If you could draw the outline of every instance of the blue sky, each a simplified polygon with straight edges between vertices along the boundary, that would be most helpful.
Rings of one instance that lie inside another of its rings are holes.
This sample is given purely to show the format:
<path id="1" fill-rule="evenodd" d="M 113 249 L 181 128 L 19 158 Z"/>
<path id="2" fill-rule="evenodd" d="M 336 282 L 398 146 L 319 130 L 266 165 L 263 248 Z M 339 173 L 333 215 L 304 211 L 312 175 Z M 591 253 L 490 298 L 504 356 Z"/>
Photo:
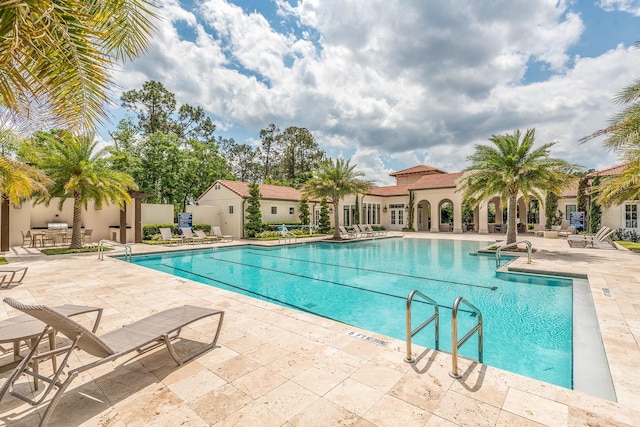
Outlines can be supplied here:
<path id="1" fill-rule="evenodd" d="M 553 154 L 589 168 L 606 168 L 617 163 L 616 154 L 604 150 L 600 139 L 580 146 L 577 140 L 607 125 L 608 119 L 621 108 L 611 102 L 616 93 L 640 76 L 640 50 L 633 46 L 640 37 L 640 1 L 627 0 L 577 1 L 534 0 L 474 1 L 351 0 L 266 0 L 246 1 L 207 0 L 169 1 L 162 2 L 161 16 L 151 49 L 132 63 L 126 64 L 115 77 L 120 88 L 114 95 L 117 101 L 122 90 L 139 89 L 146 80 L 158 80 L 176 94 L 178 102 L 202 106 L 217 123 L 217 134 L 240 143 L 259 144 L 259 131 L 272 122 L 284 129 L 288 126 L 307 127 L 329 156 L 351 158 L 368 177 L 382 186 L 393 183 L 388 173 L 418 164 L 427 164 L 452 173 L 464 169 L 475 144 L 485 144 L 490 136 L 535 127 L 538 144 L 557 140 Z M 114 121 L 100 132 L 104 140 L 125 112 L 116 106 L 111 109 Z"/>

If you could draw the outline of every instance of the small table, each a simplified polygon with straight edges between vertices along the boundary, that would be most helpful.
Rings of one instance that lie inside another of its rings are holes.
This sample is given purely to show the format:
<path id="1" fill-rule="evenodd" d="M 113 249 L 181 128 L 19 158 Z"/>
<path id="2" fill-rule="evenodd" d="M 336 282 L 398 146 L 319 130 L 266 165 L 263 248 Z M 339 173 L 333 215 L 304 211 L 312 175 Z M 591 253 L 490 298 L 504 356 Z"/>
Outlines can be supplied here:
<path id="1" fill-rule="evenodd" d="M 556 239 L 560 238 L 559 237 L 558 231 L 553 231 L 544 231 L 544 238 Z"/>
<path id="2" fill-rule="evenodd" d="M 13 347 L 14 361 L 0 366 L 0 373 L 15 368 L 21 361 L 20 353 L 21 342 L 24 341 L 30 349 L 35 345 L 39 336 L 47 326 L 39 320 L 27 314 L 22 314 L 11 318 L 0 321 L 0 343 L 13 343 Z M 73 316 L 95 312 L 96 318 L 92 330 L 95 334 L 101 319 L 103 308 L 65 304 L 61 306 L 53 307 L 53 309 L 67 316 Z M 48 334 L 50 350 L 55 350 L 56 346 L 55 338 L 56 330 L 49 328 Z M 37 375 L 39 370 L 38 366 L 39 360 L 36 354 L 33 358 L 33 372 Z M 56 357 L 54 354 L 51 358 L 54 372 L 57 370 L 57 364 Z M 38 390 L 38 382 L 37 377 L 34 377 L 34 388 Z"/>

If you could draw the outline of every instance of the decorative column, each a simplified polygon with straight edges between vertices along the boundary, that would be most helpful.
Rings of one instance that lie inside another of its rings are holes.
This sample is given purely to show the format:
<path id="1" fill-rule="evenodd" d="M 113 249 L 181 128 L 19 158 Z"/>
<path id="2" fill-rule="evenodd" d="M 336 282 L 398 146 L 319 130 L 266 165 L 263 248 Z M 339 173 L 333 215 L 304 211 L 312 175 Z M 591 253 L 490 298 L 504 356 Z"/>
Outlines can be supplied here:
<path id="1" fill-rule="evenodd" d="M 478 217 L 479 215 L 477 226 L 478 224 L 478 234 L 489 234 L 488 225 L 488 201 L 482 201 L 478 208 Z"/>

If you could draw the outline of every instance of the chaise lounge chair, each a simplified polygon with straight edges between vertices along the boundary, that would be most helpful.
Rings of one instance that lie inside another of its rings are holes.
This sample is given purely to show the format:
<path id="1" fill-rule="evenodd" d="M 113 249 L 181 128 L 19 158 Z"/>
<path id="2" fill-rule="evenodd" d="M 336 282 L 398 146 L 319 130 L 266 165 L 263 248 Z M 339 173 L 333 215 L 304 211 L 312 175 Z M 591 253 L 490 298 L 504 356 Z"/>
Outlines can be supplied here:
<path id="1" fill-rule="evenodd" d="M 182 227 L 184 228 L 180 228 L 184 241 L 188 243 L 201 243 L 205 242 L 206 238 L 207 237 L 196 236 L 191 228 L 187 227 Z"/>
<path id="2" fill-rule="evenodd" d="M 27 272 L 28 268 L 27 266 L 8 266 L 0 266 L 0 274 L 5 273 L 0 280 L 0 288 L 4 287 L 7 288 L 13 283 L 21 283 L 25 276 Z M 16 279 L 16 273 L 22 272 L 19 278 Z"/>
<path id="3" fill-rule="evenodd" d="M 98 336 L 71 318 L 51 308 L 41 305 L 27 305 L 8 297 L 4 299 L 7 304 L 32 316 L 64 335 L 72 341 L 70 345 L 37 355 L 41 359 L 52 355 L 65 353 L 59 368 L 50 377 L 38 376 L 39 379 L 49 384 L 45 391 L 35 400 L 12 389 L 14 384 L 22 373 L 34 377 L 34 372 L 29 369 L 29 364 L 37 351 L 41 341 L 49 332 L 49 328 L 45 328 L 29 353 L 13 371 L 0 390 L 0 402 L 10 388 L 12 395 L 34 406 L 39 405 L 54 387 L 58 388 L 42 417 L 39 426 L 45 426 L 62 395 L 76 376 L 85 371 L 109 362 L 134 351 L 142 352 L 160 343 L 164 343 L 171 356 L 177 364 L 181 365 L 215 346 L 220 333 L 225 311 L 194 306 L 186 306 L 169 309 L 152 315 L 100 336 Z M 178 355 L 171 342 L 178 337 L 182 329 L 194 322 L 215 315 L 219 316 L 218 324 L 212 342 L 183 357 Z M 62 372 L 70 362 L 70 356 L 76 348 L 98 358 L 78 367 L 69 367 L 65 380 L 59 381 Z"/>
<path id="4" fill-rule="evenodd" d="M 207 236 L 203 230 L 201 230 L 195 229 L 197 230 L 193 230 L 193 232 L 197 237 L 202 239 L 204 243 L 205 242 L 213 242 L 218 240 L 217 237 L 213 236 Z"/>
<path id="5" fill-rule="evenodd" d="M 339 226 L 340 236 L 343 239 L 351 239 L 356 238 L 356 233 L 351 231 L 347 230 L 345 226 Z"/>
<path id="6" fill-rule="evenodd" d="M 212 231 L 213 235 L 215 235 L 217 239 L 222 240 L 222 242 L 232 242 L 233 240 L 233 236 L 231 235 L 223 235 L 223 234 L 220 227 L 218 226 L 214 226 L 213 228 L 212 226 Z"/>
<path id="7" fill-rule="evenodd" d="M 177 245 L 183 242 L 184 239 L 181 237 L 174 237 L 171 232 L 171 228 L 159 228 L 159 231 L 161 235 L 161 240 L 166 244 L 170 246 L 174 243 Z"/>
<path id="8" fill-rule="evenodd" d="M 602 226 L 598 232 L 594 235 L 570 235 L 566 237 L 570 246 L 579 246 L 586 247 L 589 243 L 593 248 L 595 243 L 603 242 L 616 230 L 613 230 L 607 226 Z"/>

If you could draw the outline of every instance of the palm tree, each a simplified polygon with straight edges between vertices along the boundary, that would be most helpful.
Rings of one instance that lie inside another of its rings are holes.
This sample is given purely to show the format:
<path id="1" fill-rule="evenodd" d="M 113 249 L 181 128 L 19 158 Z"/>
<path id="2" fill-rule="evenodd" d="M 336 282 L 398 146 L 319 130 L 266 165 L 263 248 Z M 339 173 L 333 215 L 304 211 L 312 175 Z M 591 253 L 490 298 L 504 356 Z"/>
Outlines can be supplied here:
<path id="1" fill-rule="evenodd" d="M 495 135 L 488 139 L 495 146 L 475 145 L 475 153 L 466 159 L 473 163 L 465 170 L 470 172 L 462 181 L 464 196 L 474 208 L 488 198 L 499 195 L 504 202 L 508 200 L 507 244 L 514 243 L 516 239 L 516 213 L 517 199 L 519 192 L 524 196 L 527 205 L 531 195 L 540 200 L 545 200 L 543 193 L 548 192 L 559 193 L 568 178 L 568 170 L 574 166 L 563 160 L 549 157 L 550 148 L 556 143 L 548 143 L 534 150 L 535 129 L 528 129 L 523 136 L 518 129 L 513 134 Z"/>
<path id="2" fill-rule="evenodd" d="M 10 226 L 9 219 L 9 202 L 18 205 L 23 201 L 30 198 L 35 193 L 39 192 L 45 194 L 47 193 L 46 187 L 51 183 L 46 176 L 40 171 L 20 161 L 16 160 L 10 156 L 19 137 L 8 129 L 0 130 L 0 190 L 2 209 L 1 213 L 0 230 L 9 230 Z M 8 233 L 2 233 L 0 240 L 0 251 L 9 251 L 9 238 Z"/>
<path id="3" fill-rule="evenodd" d="M 135 57 L 147 49 L 150 43 L 156 6 L 154 0 L 119 0 L 97 1 L 72 0 L 32 1 L 17 0 L 1 2 L 0 10 L 0 106 L 4 106 L 19 119 L 25 121 L 50 120 L 60 126 L 76 126 L 92 127 L 105 116 L 105 105 L 109 98 L 108 91 L 113 81 L 113 69 L 117 62 Z"/>
<path id="4" fill-rule="evenodd" d="M 69 198 L 73 198 L 73 227 L 70 248 L 77 249 L 82 247 L 81 234 L 82 208 L 86 209 L 89 200 L 94 201 L 96 208 L 101 208 L 104 203 L 114 203 L 122 206 L 131 200 L 128 190 L 136 188 L 132 176 L 111 168 L 104 150 L 96 151 L 97 143 L 92 135 L 76 136 L 66 131 L 39 132 L 31 141 L 24 144 L 21 149 L 22 156 L 47 174 L 53 183 L 47 195 L 37 195 L 34 202 L 48 204 L 53 197 L 60 197 L 58 209 L 62 209 L 63 202 Z"/>
<path id="5" fill-rule="evenodd" d="M 338 208 L 340 200 L 349 194 L 365 194 L 370 188 L 372 184 L 358 178 L 365 175 L 354 170 L 357 165 L 350 165 L 350 160 L 336 159 L 338 160 L 329 159 L 319 164 L 319 168 L 313 173 L 313 177 L 304 184 L 303 191 L 304 195 L 320 198 L 329 198 L 333 206 L 334 220 L 334 231 L 333 240 L 340 240 L 340 233 L 338 228 L 339 222 L 339 213 Z"/>
<path id="6" fill-rule="evenodd" d="M 602 187 L 597 198 L 598 202 L 608 206 L 615 203 L 622 203 L 628 200 L 638 200 L 640 193 L 640 78 L 618 93 L 614 99 L 615 103 L 624 106 L 623 110 L 614 115 L 609 122 L 609 126 L 581 139 L 581 143 L 585 142 L 600 136 L 607 136 L 604 146 L 620 153 L 620 158 L 625 164 L 624 170 L 618 175 L 607 180 Z M 640 47 L 640 42 L 636 42 L 636 47 Z"/>

